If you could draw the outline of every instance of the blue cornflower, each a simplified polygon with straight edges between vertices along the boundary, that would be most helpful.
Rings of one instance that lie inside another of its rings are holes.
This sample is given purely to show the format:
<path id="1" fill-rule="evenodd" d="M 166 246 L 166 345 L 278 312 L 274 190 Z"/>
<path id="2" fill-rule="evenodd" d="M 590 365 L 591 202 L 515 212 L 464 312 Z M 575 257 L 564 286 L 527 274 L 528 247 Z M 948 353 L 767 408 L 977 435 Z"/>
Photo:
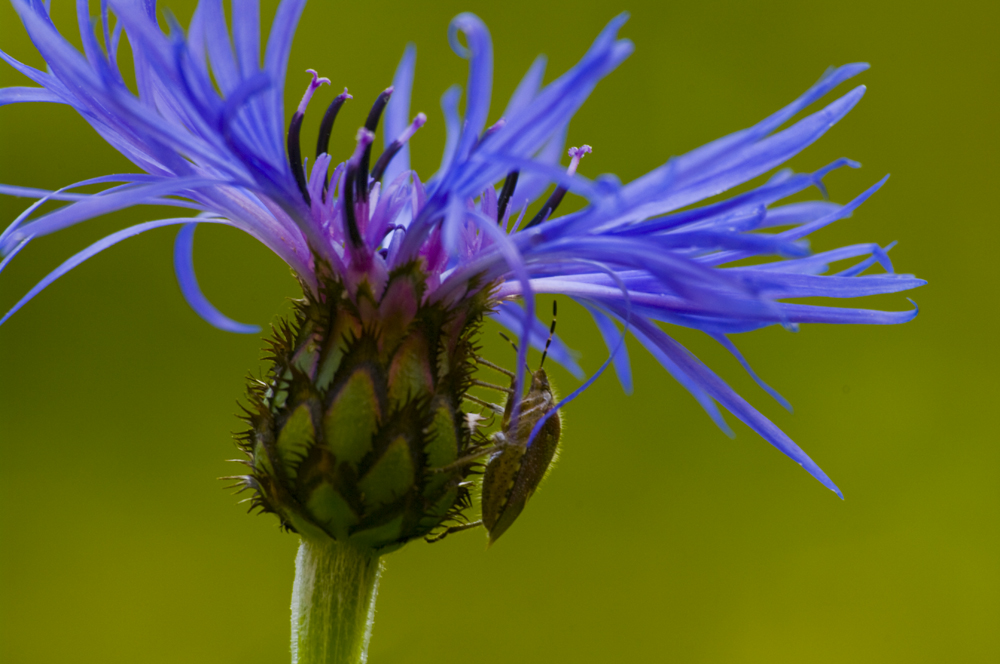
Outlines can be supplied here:
<path id="1" fill-rule="evenodd" d="M 610 175 L 589 179 L 578 172 L 589 145 L 568 150 L 569 168 L 560 167 L 568 124 L 596 84 L 632 53 L 632 42 L 616 37 L 627 16 L 613 18 L 574 67 L 544 86 L 545 58 L 535 60 L 501 114 L 491 113 L 492 43 L 486 26 L 473 14 L 461 14 L 450 23 L 449 36 L 454 51 L 470 62 L 464 116 L 457 109 L 462 90 L 453 86 L 442 98 L 448 136 L 439 170 L 424 180 L 409 167 L 408 144 L 427 119 L 409 110 L 416 50 L 406 49 L 391 86 L 379 95 L 349 157 L 337 164 L 326 149 L 339 108 L 352 97 L 344 90 L 323 113 L 314 159 L 303 157 L 299 132 L 316 91 L 331 81 L 314 73 L 288 126 L 284 121 L 285 77 L 292 37 L 306 0 L 282 0 L 263 49 L 256 1 L 233 11 L 231 33 L 219 0 L 202 0 L 187 29 L 171 21 L 168 35 L 159 26 L 151 0 L 107 0 L 93 20 L 86 0 L 77 1 L 82 54 L 55 27 L 40 0 L 12 0 L 29 34 L 48 65 L 46 72 L 0 56 L 38 86 L 0 88 L 0 105 L 19 102 L 67 103 L 142 172 L 98 177 L 54 192 L 5 185 L 0 192 L 39 199 L 0 235 L 0 269 L 35 239 L 130 205 L 176 206 L 185 214 L 119 230 L 63 262 L 8 311 L 1 324 L 45 287 L 94 255 L 122 240 L 161 226 L 180 226 L 174 257 L 182 293 L 201 317 L 225 331 L 257 333 L 217 311 L 199 291 L 192 266 L 192 244 L 197 223 L 223 224 L 239 228 L 269 247 L 296 272 L 308 302 L 274 343 L 277 368 L 270 384 L 260 384 L 250 415 L 248 448 L 254 470 L 242 483 L 260 492 L 260 506 L 278 511 L 287 526 L 305 531 L 317 524 L 333 537 L 354 536 L 362 526 L 387 529 L 363 541 L 380 544 L 427 533 L 459 502 L 464 473 L 418 489 L 439 517 L 401 531 L 373 507 L 356 507 L 375 491 L 364 480 L 392 462 L 387 482 L 405 476 L 408 463 L 436 464 L 441 469 L 478 446 L 460 406 L 475 358 L 473 331 L 482 315 L 491 315 L 521 338 L 511 400 L 501 411 L 516 421 L 528 345 L 544 345 L 548 331 L 534 314 L 534 294 L 564 294 L 588 309 L 605 340 L 624 389 L 631 390 L 629 359 L 622 339 L 630 332 L 695 398 L 720 428 L 731 433 L 717 406 L 721 405 L 839 495 L 836 485 L 788 436 L 750 405 L 657 324 L 658 321 L 698 329 L 730 351 L 761 386 L 784 406 L 787 403 L 759 379 L 730 340 L 730 335 L 777 324 L 793 330 L 801 323 L 895 324 L 911 320 L 915 313 L 785 303 L 786 298 L 845 298 L 909 290 L 925 282 L 895 272 L 886 253 L 891 247 L 856 244 L 813 255 L 804 241 L 811 233 L 849 215 L 885 183 L 885 177 L 845 206 L 826 201 L 822 178 L 834 169 L 859 165 L 842 158 L 813 173 L 775 170 L 821 136 L 856 105 L 865 87 L 855 88 L 813 114 L 781 129 L 805 108 L 868 67 L 851 63 L 828 71 L 798 99 L 756 125 L 674 158 L 627 185 Z M 290 513 L 281 483 L 268 480 L 281 463 L 289 477 L 320 439 L 338 448 L 363 489 L 359 498 L 337 484 L 334 500 L 305 519 Z M 458 441 L 433 463 L 435 441 L 396 454 L 393 433 L 379 433 L 396 416 L 401 439 L 430 421 Z M 136 91 L 123 79 L 117 54 L 123 33 L 133 50 Z M 343 416 L 368 413 L 359 438 L 332 443 L 345 426 Z M 548 354 L 579 376 L 572 352 L 557 337 Z M 767 182 L 713 204 L 704 201 L 773 171 Z M 559 214 L 560 202 L 569 191 L 587 201 L 579 212 Z M 409 492 L 406 479 L 383 490 L 382 507 Z M 815 186 L 824 200 L 782 204 L 782 200 Z M 348 358 L 372 336 L 366 370 Z M 532 420 L 533 437 L 558 410 L 554 405 Z M 555 190 L 534 215 L 525 211 L 554 183 Z M 830 263 L 859 259 L 852 267 L 828 274 Z M 372 148 L 381 121 L 382 155 L 373 159 Z M 39 207 L 50 200 L 69 204 L 37 215 Z M 85 185 L 110 185 L 94 194 L 73 193 Z M 295 396 L 300 377 L 310 396 Z M 863 274 L 878 262 L 882 274 Z"/>

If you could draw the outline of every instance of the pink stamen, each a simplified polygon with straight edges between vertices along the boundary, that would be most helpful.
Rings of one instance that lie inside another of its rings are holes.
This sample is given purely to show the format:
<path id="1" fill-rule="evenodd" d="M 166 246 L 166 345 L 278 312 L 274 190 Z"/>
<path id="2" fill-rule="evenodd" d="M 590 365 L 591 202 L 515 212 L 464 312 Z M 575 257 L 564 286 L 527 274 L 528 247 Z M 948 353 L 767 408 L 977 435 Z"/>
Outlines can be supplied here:
<path id="1" fill-rule="evenodd" d="M 316 71 L 312 69 L 308 69 L 306 72 L 312 74 L 313 78 L 306 90 L 301 101 L 297 108 L 297 112 L 304 115 L 306 109 L 315 91 L 323 84 L 329 84 L 332 82 L 327 78 L 321 78 Z M 349 99 L 351 95 L 347 95 Z"/>
<path id="2" fill-rule="evenodd" d="M 567 175 L 574 175 L 576 172 L 580 162 L 585 154 L 588 154 L 592 152 L 592 147 L 586 144 L 579 148 L 573 147 L 569 149 L 568 154 L 571 158 L 571 162 L 567 170 Z"/>
<path id="3" fill-rule="evenodd" d="M 415 118 L 407 128 L 396 140 L 401 143 L 405 143 L 426 123 L 427 119 L 426 115 L 422 112 L 417 114 Z"/>
<path id="4" fill-rule="evenodd" d="M 350 159 L 351 164 L 356 166 L 361 160 L 366 149 L 374 140 L 375 134 L 367 129 L 363 127 L 358 130 L 356 137 L 357 144 L 355 150 Z"/>

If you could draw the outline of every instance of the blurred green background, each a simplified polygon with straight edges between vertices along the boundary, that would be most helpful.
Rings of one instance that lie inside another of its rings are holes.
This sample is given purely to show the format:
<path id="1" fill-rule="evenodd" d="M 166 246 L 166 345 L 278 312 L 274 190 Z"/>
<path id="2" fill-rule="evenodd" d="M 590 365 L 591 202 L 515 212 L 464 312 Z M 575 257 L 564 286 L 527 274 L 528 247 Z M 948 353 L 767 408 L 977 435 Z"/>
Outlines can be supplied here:
<path id="1" fill-rule="evenodd" d="M 757 370 L 795 404 L 794 416 L 770 401 L 721 350 L 688 333 L 679 336 L 805 448 L 845 491 L 843 503 L 733 418 L 737 439 L 726 439 L 678 385 L 634 344 L 636 394 L 626 397 L 610 372 L 567 411 L 561 462 L 516 526 L 488 552 L 480 533 L 466 533 L 434 545 L 417 542 L 386 559 L 370 662 L 462 662 L 995 662 L 1000 656 L 1000 456 L 993 410 L 998 400 L 996 324 L 998 4 L 994 2 L 603 2 L 314 2 L 299 28 L 290 64 L 289 108 L 314 67 L 359 100 L 345 110 L 331 152 L 347 155 L 370 100 L 388 84 L 406 41 L 419 45 L 413 111 L 425 110 L 431 119 L 414 141 L 414 165 L 425 175 L 435 170 L 444 136 L 437 98 L 450 83 L 465 81 L 464 63 L 447 48 L 446 23 L 461 10 L 476 11 L 491 27 L 496 53 L 494 117 L 538 51 L 550 55 L 549 79 L 575 62 L 609 18 L 625 8 L 634 16 L 622 32 L 638 45 L 635 55 L 598 87 L 571 127 L 570 144 L 593 144 L 583 173 L 615 172 L 626 181 L 717 136 L 748 126 L 798 96 L 830 65 L 866 59 L 875 66 L 859 79 L 871 89 L 859 107 L 791 166 L 809 171 L 843 155 L 863 161 L 864 170 L 834 173 L 827 181 L 833 199 L 845 203 L 889 171 L 893 179 L 859 213 L 814 237 L 817 250 L 861 241 L 902 241 L 892 254 L 898 270 L 928 278 L 930 285 L 914 293 L 922 315 L 902 327 L 770 329 L 737 340 Z M 234 472 L 231 437 L 245 374 L 258 369 L 260 339 L 216 332 L 184 304 L 171 272 L 172 230 L 162 230 L 125 242 L 61 279 L 0 330 L 0 660 L 5 664 L 56 662 L 288 662 L 289 602 L 296 537 L 279 531 L 273 518 L 248 516 L 214 478 Z M 50 188 L 131 167 L 67 108 L 33 105 L 0 108 L 0 182 Z M 196 262 L 204 291 L 223 311 L 239 320 L 266 324 L 286 310 L 297 289 L 284 264 L 238 231 L 199 230 Z M 37 241 L 0 279 L 0 310 L 5 310 L 60 261 L 110 230 L 160 216 L 157 210 L 132 210 Z M 559 328 L 592 372 L 605 357 L 597 334 L 580 310 L 564 306 Z M 32 64 L 40 64 L 11 8 L 0 5 L 0 48 Z M 0 197 L 0 221 L 5 226 L 28 202 Z M 54 1 L 56 20 L 73 33 L 72 2 Z M 866 303 L 896 310 L 910 307 L 901 295 Z M 167 4 L 186 22 L 194 2 L 169 0 Z M 507 351 L 490 330 L 487 353 L 507 359 Z M 560 370 L 554 375 L 564 394 L 577 384 Z M 24 84 L 3 66 L 0 85 Z"/>

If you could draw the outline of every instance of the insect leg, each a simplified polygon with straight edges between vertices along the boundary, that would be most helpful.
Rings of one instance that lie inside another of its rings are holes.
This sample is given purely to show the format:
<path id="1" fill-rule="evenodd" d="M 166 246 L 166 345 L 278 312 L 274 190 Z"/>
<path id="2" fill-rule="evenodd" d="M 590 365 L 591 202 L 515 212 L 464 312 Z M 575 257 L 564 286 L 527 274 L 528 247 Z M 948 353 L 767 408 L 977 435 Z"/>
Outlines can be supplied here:
<path id="1" fill-rule="evenodd" d="M 477 363 L 492 369 L 509 377 L 512 378 L 516 375 L 512 372 L 489 361 L 484 358 L 479 356 L 474 356 Z"/>
<path id="2" fill-rule="evenodd" d="M 483 521 L 479 520 L 474 522 L 449 527 L 437 536 L 428 536 L 424 538 L 428 543 L 432 543 L 440 541 L 449 535 L 455 533 L 474 528 L 483 525 Z"/>
<path id="3" fill-rule="evenodd" d="M 447 472 L 464 466 L 474 462 L 479 459 L 496 451 L 502 447 L 502 443 L 497 443 L 479 449 L 472 453 L 444 466 L 428 469 L 433 473 L 438 473 Z"/>
<path id="4" fill-rule="evenodd" d="M 477 386 L 501 392 L 508 394 L 514 394 L 512 389 L 489 383 L 475 379 L 471 379 L 471 384 Z"/>
<path id="5" fill-rule="evenodd" d="M 479 405 L 497 414 L 503 414 L 505 410 L 501 406 L 486 401 L 472 395 L 466 394 L 463 398 Z"/>

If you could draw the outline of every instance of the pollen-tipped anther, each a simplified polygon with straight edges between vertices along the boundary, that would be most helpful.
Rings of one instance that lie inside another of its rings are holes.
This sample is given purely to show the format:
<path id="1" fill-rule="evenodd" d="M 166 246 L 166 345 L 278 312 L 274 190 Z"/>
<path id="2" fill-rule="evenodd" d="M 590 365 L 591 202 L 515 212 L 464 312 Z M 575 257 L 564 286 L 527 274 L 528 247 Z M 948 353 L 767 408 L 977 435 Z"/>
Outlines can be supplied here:
<path id="1" fill-rule="evenodd" d="M 477 150 L 491 136 L 495 134 L 503 128 L 507 123 L 507 119 L 502 117 L 495 123 L 486 129 L 476 143 L 473 151 Z"/>
<path id="2" fill-rule="evenodd" d="M 574 147 L 569 149 L 568 154 L 571 158 L 571 162 L 567 170 L 567 175 L 574 175 L 584 155 L 592 152 L 591 146 L 585 144 L 578 148 Z"/>
<path id="3" fill-rule="evenodd" d="M 484 138 L 493 134 L 497 132 L 504 127 L 507 123 L 506 118 L 501 117 L 496 123 L 488 128 L 484 133 Z"/>
<path id="4" fill-rule="evenodd" d="M 536 215 L 524 228 L 527 229 L 537 225 L 549 219 L 561 202 L 567 192 L 567 188 L 563 185 L 559 185 Z M 581 160 L 584 155 L 592 152 L 592 148 L 588 145 L 584 145 L 578 148 L 574 147 L 568 151 L 571 161 L 567 171 L 567 175 L 571 176 L 575 174 Z"/>
<path id="5" fill-rule="evenodd" d="M 402 134 L 393 141 L 380 156 L 371 171 L 371 178 L 372 182 L 381 181 L 385 171 L 391 161 L 413 135 L 425 124 L 427 119 L 425 113 L 418 113 L 413 121 Z"/>
<path id="6" fill-rule="evenodd" d="M 308 86 L 290 123 L 287 136 L 287 147 L 289 162 L 297 185 L 307 205 L 311 204 L 311 199 L 308 191 L 301 151 L 300 138 L 300 131 L 306 109 L 316 89 L 324 84 L 329 84 L 330 80 L 326 78 L 321 78 L 315 70 L 309 69 L 308 73 L 312 74 L 312 80 Z"/>

